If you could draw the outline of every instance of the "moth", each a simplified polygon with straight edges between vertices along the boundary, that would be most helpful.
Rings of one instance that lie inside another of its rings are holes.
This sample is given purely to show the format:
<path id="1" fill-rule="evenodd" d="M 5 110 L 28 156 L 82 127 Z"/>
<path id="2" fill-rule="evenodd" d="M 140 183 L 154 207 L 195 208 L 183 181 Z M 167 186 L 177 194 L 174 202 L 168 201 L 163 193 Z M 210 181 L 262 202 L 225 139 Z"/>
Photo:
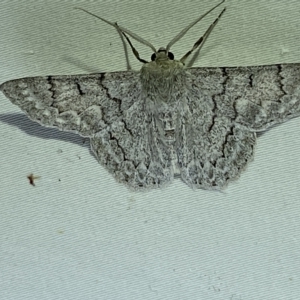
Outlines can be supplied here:
<path id="1" fill-rule="evenodd" d="M 300 64 L 284 64 L 249 67 L 189 68 L 184 65 L 188 57 L 203 44 L 224 13 L 225 8 L 193 46 L 181 59 L 176 60 L 170 50 L 174 43 L 184 36 L 191 27 L 224 2 L 223 1 L 187 26 L 164 47 L 157 49 L 149 42 L 119 25 L 96 16 L 116 29 L 129 45 L 136 58 L 143 64 L 140 71 L 127 71 L 81 75 L 48 76 L 23 78 L 5 82 L 0 87 L 5 96 L 24 111 L 30 119 L 48 127 L 55 127 L 64 131 L 72 131 L 89 138 L 92 150 L 97 159 L 118 181 L 133 189 L 147 189 L 167 186 L 178 176 L 191 188 L 222 189 L 231 181 L 237 178 L 253 158 L 257 132 L 263 131 L 274 125 L 300 115 Z M 132 43 L 131 38 L 147 46 L 154 51 L 149 62 L 141 58 Z"/>

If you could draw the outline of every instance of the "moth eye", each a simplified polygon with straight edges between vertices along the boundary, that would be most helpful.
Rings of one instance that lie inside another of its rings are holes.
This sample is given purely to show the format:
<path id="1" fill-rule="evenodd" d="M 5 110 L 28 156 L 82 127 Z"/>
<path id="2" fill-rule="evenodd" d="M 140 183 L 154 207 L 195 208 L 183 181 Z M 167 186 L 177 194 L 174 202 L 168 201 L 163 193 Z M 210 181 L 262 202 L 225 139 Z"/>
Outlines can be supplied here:
<path id="1" fill-rule="evenodd" d="M 168 52 L 168 57 L 170 60 L 174 60 L 174 54 L 172 52 Z"/>
<path id="2" fill-rule="evenodd" d="M 155 61 L 156 57 L 156 53 L 153 53 L 151 56 L 151 61 Z"/>

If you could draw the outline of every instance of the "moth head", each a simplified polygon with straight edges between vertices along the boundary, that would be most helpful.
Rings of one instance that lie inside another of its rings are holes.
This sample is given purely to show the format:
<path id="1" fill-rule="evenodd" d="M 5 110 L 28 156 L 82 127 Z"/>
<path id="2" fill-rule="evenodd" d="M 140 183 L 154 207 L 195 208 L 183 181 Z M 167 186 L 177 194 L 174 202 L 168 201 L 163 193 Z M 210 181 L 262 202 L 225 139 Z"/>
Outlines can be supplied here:
<path id="1" fill-rule="evenodd" d="M 174 60 L 174 54 L 171 52 L 166 50 L 166 48 L 162 47 L 160 48 L 159 48 L 157 52 L 154 52 L 151 56 L 151 61 L 162 60 Z"/>

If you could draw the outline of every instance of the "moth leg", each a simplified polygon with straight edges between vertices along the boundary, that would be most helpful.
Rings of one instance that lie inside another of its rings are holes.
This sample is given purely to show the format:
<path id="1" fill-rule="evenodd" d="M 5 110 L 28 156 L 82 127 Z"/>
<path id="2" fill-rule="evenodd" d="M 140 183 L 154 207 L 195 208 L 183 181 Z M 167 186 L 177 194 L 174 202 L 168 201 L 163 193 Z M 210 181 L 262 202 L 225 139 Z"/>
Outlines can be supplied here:
<path id="1" fill-rule="evenodd" d="M 199 46 L 203 46 L 204 43 L 219 20 L 224 12 L 225 12 L 226 8 L 224 8 L 219 15 L 215 20 L 209 27 L 204 34 L 204 35 L 199 38 L 193 46 L 192 49 L 187 52 L 180 60 L 180 62 L 184 63 L 187 58 L 192 54 L 194 50 L 198 48 Z"/>
<path id="2" fill-rule="evenodd" d="M 156 51 L 156 50 L 154 46 L 149 42 L 142 38 L 136 34 L 121 26 L 116 23 L 118 22 L 111 22 L 88 11 L 84 9 L 76 7 L 75 9 L 78 9 L 83 11 L 95 17 L 112 26 L 116 28 L 118 32 L 123 34 L 126 39 L 131 47 L 132 50 L 134 54 L 138 60 L 144 63 L 146 63 L 148 62 L 140 58 L 138 53 L 136 49 L 133 46 L 131 42 L 127 36 L 126 35 L 126 34 L 130 36 L 132 38 L 145 45 L 152 49 L 155 53 Z"/>
<path id="3" fill-rule="evenodd" d="M 125 33 L 126 32 L 124 32 L 119 28 L 117 23 L 115 23 L 116 27 L 117 28 L 119 32 L 121 32 L 126 39 L 131 48 L 132 51 L 135 56 L 140 62 L 144 63 L 148 63 L 149 62 L 145 60 L 141 58 L 140 57 L 138 51 L 136 49 L 132 44 L 129 38 Z"/>

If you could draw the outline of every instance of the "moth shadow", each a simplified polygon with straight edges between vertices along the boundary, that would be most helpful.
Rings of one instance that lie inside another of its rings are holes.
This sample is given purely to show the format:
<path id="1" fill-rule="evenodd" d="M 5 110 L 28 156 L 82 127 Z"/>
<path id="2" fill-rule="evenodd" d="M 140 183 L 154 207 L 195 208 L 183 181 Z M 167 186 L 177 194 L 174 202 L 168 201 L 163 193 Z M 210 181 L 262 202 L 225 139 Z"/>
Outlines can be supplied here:
<path id="1" fill-rule="evenodd" d="M 90 74 L 101 73 L 104 71 L 100 71 L 100 70 L 90 66 L 82 62 L 81 62 L 74 58 L 70 56 L 64 55 L 63 57 L 64 61 L 68 62 L 68 63 L 74 67 L 75 66 L 80 69 L 85 71 L 86 72 Z"/>
<path id="2" fill-rule="evenodd" d="M 66 62 L 67 61 L 70 65 L 75 66 L 91 74 L 100 73 L 104 72 L 103 71 L 99 71 L 99 69 L 97 69 L 81 62 L 71 56 L 67 55 L 64 55 L 63 58 Z M 128 71 L 132 70 L 130 63 L 129 58 L 127 43 L 125 42 L 123 34 L 121 33 L 117 30 L 118 33 L 121 39 L 123 46 L 126 62 L 126 70 Z"/>
<path id="3" fill-rule="evenodd" d="M 49 139 L 60 140 L 68 142 L 86 147 L 89 147 L 89 139 L 82 137 L 75 133 L 69 132 L 61 131 L 55 128 L 45 127 L 37 123 L 30 120 L 26 115 L 17 113 L 10 113 L 6 114 L 0 114 L 0 121 L 7 124 L 18 128 L 27 134 L 33 136 L 44 139 Z"/>

